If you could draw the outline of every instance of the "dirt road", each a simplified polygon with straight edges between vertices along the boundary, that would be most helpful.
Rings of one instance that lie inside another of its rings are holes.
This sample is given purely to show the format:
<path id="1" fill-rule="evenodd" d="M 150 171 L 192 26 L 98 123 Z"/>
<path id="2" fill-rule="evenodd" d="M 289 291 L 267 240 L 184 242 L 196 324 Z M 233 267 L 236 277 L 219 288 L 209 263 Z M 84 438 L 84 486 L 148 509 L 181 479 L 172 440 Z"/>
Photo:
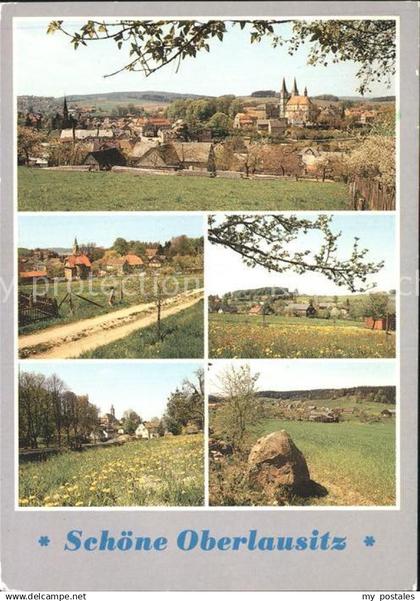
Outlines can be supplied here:
<path id="1" fill-rule="evenodd" d="M 134 306 L 96 317 L 82 320 L 61 326 L 47 328 L 41 331 L 18 337 L 19 357 L 24 358 L 38 359 L 77 358 L 83 353 L 127 336 L 133 332 L 155 323 L 156 319 L 156 308 L 153 302 Z M 197 289 L 173 297 L 167 300 L 162 304 L 161 317 L 163 319 L 193 305 L 203 298 L 204 289 Z"/>

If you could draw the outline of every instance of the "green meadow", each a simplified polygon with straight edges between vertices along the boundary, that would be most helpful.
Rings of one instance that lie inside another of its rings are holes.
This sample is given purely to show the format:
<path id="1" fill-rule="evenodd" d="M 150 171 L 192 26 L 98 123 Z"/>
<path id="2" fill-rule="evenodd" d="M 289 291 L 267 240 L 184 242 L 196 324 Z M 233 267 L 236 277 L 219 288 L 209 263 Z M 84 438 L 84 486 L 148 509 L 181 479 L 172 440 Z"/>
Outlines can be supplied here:
<path id="1" fill-rule="evenodd" d="M 124 338 L 103 346 L 99 347 L 92 351 L 82 354 L 80 358 L 202 358 L 204 354 L 204 343 L 203 302 L 201 301 L 193 306 L 178 313 L 162 320 L 161 325 L 161 338 L 158 337 L 156 324 L 139 330 Z"/>
<path id="2" fill-rule="evenodd" d="M 53 171 L 23 167 L 18 167 L 18 203 L 20 211 L 149 211 L 163 210 L 167 211 L 262 210 L 347 210 L 351 209 L 347 188 L 345 183 L 284 180 L 255 180 L 215 178 L 197 176 L 157 175 L 135 175 L 131 173 L 97 172 L 75 172 Z"/>
<path id="3" fill-rule="evenodd" d="M 303 498 L 296 496 L 289 503 L 293 505 L 375 506 L 396 505 L 395 449 L 395 422 L 394 418 L 376 422 L 346 421 L 339 423 L 324 423 L 270 419 L 263 420 L 250 432 L 250 447 L 259 438 L 272 432 L 285 429 L 306 458 L 312 480 L 326 489 L 326 495 Z M 256 493 L 249 491 L 246 479 L 246 462 L 242 459 L 228 460 L 222 468 L 222 474 L 216 469 L 210 470 L 210 498 L 212 504 L 232 505 L 267 504 L 262 493 Z M 225 482 L 220 485 L 221 478 Z"/>

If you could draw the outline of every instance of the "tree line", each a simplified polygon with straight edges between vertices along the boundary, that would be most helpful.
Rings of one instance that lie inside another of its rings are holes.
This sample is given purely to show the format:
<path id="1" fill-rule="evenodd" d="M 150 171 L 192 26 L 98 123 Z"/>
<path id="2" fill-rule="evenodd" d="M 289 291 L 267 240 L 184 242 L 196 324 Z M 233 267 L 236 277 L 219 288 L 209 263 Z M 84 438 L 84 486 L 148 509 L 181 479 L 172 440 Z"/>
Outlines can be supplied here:
<path id="1" fill-rule="evenodd" d="M 19 447 L 36 449 L 40 446 L 53 446 L 70 448 L 79 445 L 89 439 L 90 434 L 100 431 L 99 408 L 89 401 L 88 395 L 78 395 L 69 389 L 62 379 L 55 374 L 48 377 L 39 373 L 22 371 L 19 375 Z M 181 434 L 184 428 L 191 425 L 201 431 L 204 426 L 204 371 L 200 369 L 195 372 L 195 378 L 185 379 L 179 387 L 169 395 L 163 419 L 156 417 L 150 420 L 158 429 L 160 436 L 168 431 L 175 435 Z M 120 422 L 125 434 L 134 435 L 137 427 L 143 420 L 139 414 L 132 409 L 126 409 Z"/>
<path id="2" fill-rule="evenodd" d="M 97 427 L 99 410 L 96 406 L 89 401 L 88 395 L 77 395 L 67 387 L 65 383 L 55 374 L 47 377 L 40 373 L 26 372 L 20 372 L 19 377 L 19 446 L 37 449 L 40 443 L 46 446 L 55 445 L 59 447 L 65 446 L 69 447 L 80 439 L 87 437 Z"/>

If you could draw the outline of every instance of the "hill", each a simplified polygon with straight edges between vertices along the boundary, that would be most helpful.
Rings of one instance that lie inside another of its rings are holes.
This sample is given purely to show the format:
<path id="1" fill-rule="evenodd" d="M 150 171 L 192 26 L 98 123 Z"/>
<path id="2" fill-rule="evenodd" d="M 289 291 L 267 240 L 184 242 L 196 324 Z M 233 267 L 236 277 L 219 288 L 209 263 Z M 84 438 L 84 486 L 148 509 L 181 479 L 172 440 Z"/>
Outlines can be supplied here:
<path id="1" fill-rule="evenodd" d="M 253 299 L 259 297 L 263 297 L 268 296 L 272 297 L 277 296 L 290 296 L 290 292 L 288 288 L 284 287 L 261 287 L 263 288 L 247 289 L 242 289 L 231 292 L 229 294 L 230 297 L 236 299 Z"/>
<path id="2" fill-rule="evenodd" d="M 164 106 L 176 100 L 211 98 L 216 96 L 188 93 L 180 93 L 163 91 L 148 90 L 144 91 L 127 91 L 89 94 L 69 94 L 66 99 L 70 103 L 76 103 L 80 108 L 84 106 L 94 106 L 98 110 L 112 110 L 115 106 L 132 104 L 137 105 L 155 105 L 155 107 Z M 26 112 L 30 110 L 37 112 L 54 112 L 62 108 L 64 97 L 41 96 L 31 95 L 22 95 L 17 97 L 17 107 L 20 112 Z M 319 105 L 346 101 L 367 103 L 388 102 L 395 102 L 395 96 L 388 96 L 372 98 L 365 98 L 360 96 L 342 97 L 329 94 L 320 94 L 311 98 Z M 262 92 L 254 92 L 249 96 L 238 96 L 239 99 L 253 103 L 272 102 L 278 102 L 278 95 L 260 96 Z"/>
<path id="3" fill-rule="evenodd" d="M 86 106 L 94 106 L 98 110 L 112 110 L 115 106 L 132 104 L 137 105 L 146 105 L 150 104 L 163 106 L 177 100 L 208 98 L 208 96 L 186 93 L 180 93 L 150 90 L 146 91 L 114 92 L 94 94 L 71 94 L 66 96 L 67 100 L 69 104 L 76 103 L 80 108 Z M 22 95 L 17 97 L 17 110 L 24 113 L 30 110 L 35 112 L 52 113 L 61 110 L 63 105 L 64 97 L 39 96 L 31 95 Z"/>
<path id="4" fill-rule="evenodd" d="M 323 400 L 357 396 L 365 402 L 379 402 L 389 404 L 395 404 L 396 400 L 396 388 L 393 386 L 359 386 L 361 387 L 321 389 L 304 390 L 276 391 L 271 390 L 259 391 L 257 395 L 259 398 L 274 399 L 281 401 L 294 399 L 305 400 L 310 400 L 323 399 Z M 224 400 L 216 395 L 209 395 L 209 403 L 218 403 Z"/>

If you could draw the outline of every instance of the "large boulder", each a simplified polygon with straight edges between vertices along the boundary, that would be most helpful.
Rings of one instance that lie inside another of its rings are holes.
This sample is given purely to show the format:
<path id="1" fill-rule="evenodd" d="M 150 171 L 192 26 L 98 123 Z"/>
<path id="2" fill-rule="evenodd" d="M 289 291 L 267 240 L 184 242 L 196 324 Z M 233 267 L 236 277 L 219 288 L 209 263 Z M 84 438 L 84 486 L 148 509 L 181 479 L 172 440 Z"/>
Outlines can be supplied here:
<path id="1" fill-rule="evenodd" d="M 254 488 L 261 489 L 268 493 L 273 494 L 285 487 L 297 493 L 304 494 L 311 482 L 308 467 L 302 452 L 298 449 L 289 435 L 284 429 L 260 438 L 252 448 L 248 458 L 249 476 L 250 483 Z"/>

